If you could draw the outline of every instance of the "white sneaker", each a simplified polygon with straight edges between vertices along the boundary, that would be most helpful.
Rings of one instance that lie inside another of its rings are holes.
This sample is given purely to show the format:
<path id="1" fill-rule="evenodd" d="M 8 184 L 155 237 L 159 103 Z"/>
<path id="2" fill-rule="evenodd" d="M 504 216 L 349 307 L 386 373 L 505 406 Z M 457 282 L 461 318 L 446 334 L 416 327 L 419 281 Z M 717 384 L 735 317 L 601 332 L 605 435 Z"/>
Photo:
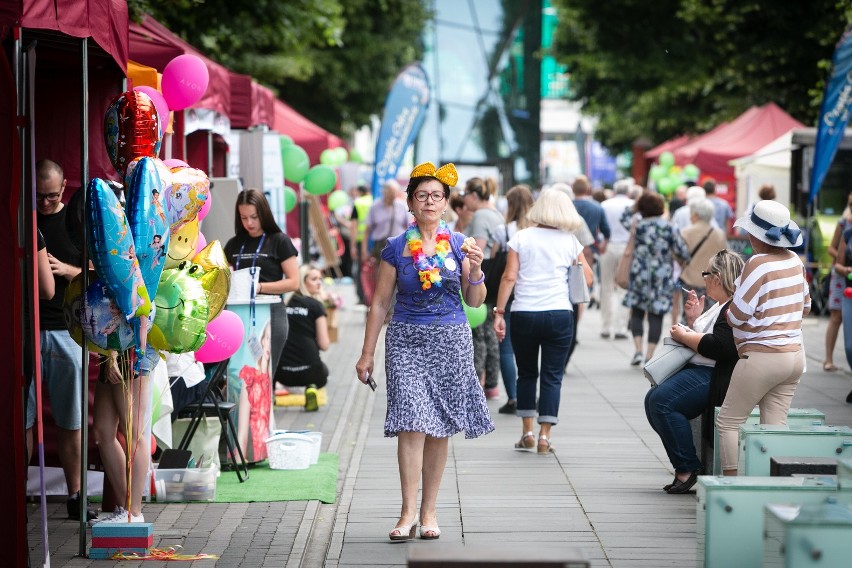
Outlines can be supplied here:
<path id="1" fill-rule="evenodd" d="M 128 523 L 128 514 L 130 518 L 129 522 L 140 523 L 145 522 L 144 517 L 141 513 L 138 515 L 133 515 L 120 506 L 116 508 L 114 512 L 106 516 L 90 521 L 90 526 L 99 523 L 119 523 L 121 522 Z"/>
<path id="2" fill-rule="evenodd" d="M 636 352 L 633 357 L 630 364 L 633 366 L 638 366 L 643 364 L 644 360 L 643 354 L 640 352 Z"/>

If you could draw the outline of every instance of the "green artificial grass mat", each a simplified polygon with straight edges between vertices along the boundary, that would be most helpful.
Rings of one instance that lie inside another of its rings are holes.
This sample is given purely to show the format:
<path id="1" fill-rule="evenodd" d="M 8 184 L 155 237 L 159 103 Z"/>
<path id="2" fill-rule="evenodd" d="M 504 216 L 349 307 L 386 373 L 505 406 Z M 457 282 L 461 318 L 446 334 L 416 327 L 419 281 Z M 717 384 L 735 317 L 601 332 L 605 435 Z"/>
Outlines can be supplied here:
<path id="1" fill-rule="evenodd" d="M 269 468 L 267 461 L 249 468 L 249 478 L 241 484 L 234 471 L 222 471 L 218 477 L 216 491 L 216 502 L 264 502 L 317 500 L 329 504 L 335 502 L 338 473 L 338 455 L 334 453 L 321 453 L 317 463 L 304 470 L 274 470 Z"/>

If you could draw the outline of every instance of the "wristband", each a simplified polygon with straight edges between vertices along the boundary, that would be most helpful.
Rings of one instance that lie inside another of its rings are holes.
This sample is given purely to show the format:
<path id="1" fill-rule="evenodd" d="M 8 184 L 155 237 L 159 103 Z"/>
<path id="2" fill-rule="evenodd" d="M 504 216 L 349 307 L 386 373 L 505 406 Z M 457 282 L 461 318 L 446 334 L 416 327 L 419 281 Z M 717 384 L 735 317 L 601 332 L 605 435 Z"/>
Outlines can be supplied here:
<path id="1" fill-rule="evenodd" d="M 504 315 L 505 313 L 505 309 L 502 309 L 495 306 L 492 311 L 496 315 Z"/>
<path id="2" fill-rule="evenodd" d="M 468 280 L 469 284 L 474 286 L 483 284 L 485 280 L 485 275 L 483 271 L 481 277 L 477 280 L 473 281 L 470 279 L 470 275 L 468 273 Z"/>

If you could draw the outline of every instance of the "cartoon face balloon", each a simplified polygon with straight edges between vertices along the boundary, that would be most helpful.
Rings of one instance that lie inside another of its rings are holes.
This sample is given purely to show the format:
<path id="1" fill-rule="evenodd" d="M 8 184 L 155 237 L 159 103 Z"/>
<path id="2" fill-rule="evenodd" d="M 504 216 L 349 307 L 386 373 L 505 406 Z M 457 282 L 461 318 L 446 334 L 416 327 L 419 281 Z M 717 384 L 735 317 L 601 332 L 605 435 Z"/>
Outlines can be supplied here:
<path id="1" fill-rule="evenodd" d="M 228 297 L 230 288 L 230 269 L 223 248 L 218 240 L 213 240 L 192 259 L 193 264 L 197 265 L 199 269 L 194 275 L 200 282 L 207 296 L 209 311 L 209 317 L 211 321 L 217 317 L 223 309 Z"/>
<path id="2" fill-rule="evenodd" d="M 154 103 L 147 94 L 137 91 L 126 91 L 115 98 L 106 113 L 104 124 L 104 138 L 107 151 L 112 164 L 123 178 L 128 165 L 136 157 L 156 157 L 160 149 L 159 120 Z"/>
<path id="3" fill-rule="evenodd" d="M 205 328 L 208 322 L 209 311 L 207 297 L 201 283 L 194 275 L 200 268 L 186 261 L 177 268 L 165 270 L 162 275 L 158 292 L 155 299 L 156 311 L 153 328 L 148 337 L 149 342 L 153 347 L 176 353 L 182 353 L 197 350 L 204 342 L 206 338 Z"/>
<path id="4" fill-rule="evenodd" d="M 167 252 L 166 265 L 166 269 L 176 268 L 181 262 L 188 261 L 196 254 L 197 246 L 199 220 L 196 215 L 196 218 L 177 227 L 173 225 L 171 228 L 170 244 Z"/>
<path id="5" fill-rule="evenodd" d="M 95 178 L 87 186 L 89 206 L 87 213 L 89 224 L 89 244 L 92 262 L 98 275 L 110 289 L 116 302 L 127 318 L 150 314 L 151 303 L 140 268 L 133 237 L 126 219 L 124 210 L 111 188 L 102 180 Z"/>
<path id="6" fill-rule="evenodd" d="M 167 212 L 172 226 L 185 223 L 196 218 L 209 196 L 209 179 L 203 171 L 188 167 L 171 168 L 171 186 L 166 193 Z"/>

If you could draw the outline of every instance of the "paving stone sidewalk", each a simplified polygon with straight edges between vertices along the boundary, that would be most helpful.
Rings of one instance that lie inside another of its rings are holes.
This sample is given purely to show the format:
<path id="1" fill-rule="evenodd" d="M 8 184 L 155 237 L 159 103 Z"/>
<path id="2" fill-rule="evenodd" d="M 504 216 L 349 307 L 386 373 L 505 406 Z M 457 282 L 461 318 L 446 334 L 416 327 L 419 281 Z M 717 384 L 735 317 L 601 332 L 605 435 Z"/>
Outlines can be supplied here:
<path id="1" fill-rule="evenodd" d="M 323 450 L 340 454 L 339 498 L 333 505 L 310 502 L 210 504 L 146 504 L 143 513 L 155 526 L 155 546 L 182 545 L 185 552 L 219 554 L 219 561 L 195 561 L 192 565 L 298 567 L 405 566 L 410 548 L 448 544 L 515 545 L 519 551 L 566 543 L 582 551 L 594 567 L 690 566 L 695 564 L 695 495 L 666 495 L 660 488 L 671 480 L 672 471 L 659 440 L 646 421 L 642 401 L 648 386 L 640 370 L 630 367 L 632 341 L 600 339 L 600 311 L 588 309 L 581 320 L 578 344 L 563 385 L 560 424 L 553 429 L 554 456 L 542 456 L 512 449 L 521 433 L 519 418 L 496 413 L 504 398 L 488 401 L 497 431 L 476 441 L 454 436 L 439 500 L 440 541 L 391 543 L 386 537 L 398 517 L 400 502 L 395 440 L 382 437 L 386 403 L 383 372 L 376 372 L 379 389 L 374 393 L 353 378 L 363 336 L 364 312 L 350 307 L 340 313 L 340 340 L 323 356 L 330 369 L 329 404 L 316 413 L 304 413 L 300 408 L 275 408 L 279 428 L 315 428 L 324 432 Z M 804 327 L 809 369 L 796 393 L 794 407 L 815 407 L 826 413 L 828 424 L 852 425 L 852 405 L 844 403 L 852 375 L 845 363 L 841 338 L 834 360 L 843 370 L 828 374 L 821 369 L 826 318 L 809 317 Z M 52 566 L 167 565 L 163 562 L 93 561 L 78 557 L 79 525 L 64 519 L 64 503 L 48 503 L 49 535 Z M 41 565 L 40 510 L 35 502 L 29 505 L 29 543 L 33 565 Z M 351 286 L 338 286 L 351 307 L 354 293 Z M 383 368 L 381 340 L 376 367 Z"/>

